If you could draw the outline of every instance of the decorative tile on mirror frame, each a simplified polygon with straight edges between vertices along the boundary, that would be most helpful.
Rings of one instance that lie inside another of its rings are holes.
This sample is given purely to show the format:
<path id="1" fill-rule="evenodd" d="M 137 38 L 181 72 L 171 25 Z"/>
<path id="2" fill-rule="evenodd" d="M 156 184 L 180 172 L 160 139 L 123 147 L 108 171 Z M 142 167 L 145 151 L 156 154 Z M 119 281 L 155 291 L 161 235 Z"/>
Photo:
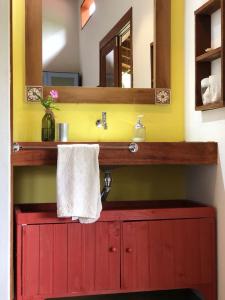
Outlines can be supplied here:
<path id="1" fill-rule="evenodd" d="M 155 104 L 170 104 L 171 102 L 171 89 L 160 88 L 156 88 L 155 91 Z"/>
<path id="2" fill-rule="evenodd" d="M 26 86 L 25 89 L 25 97 L 27 102 L 32 103 L 39 102 L 41 97 L 42 99 L 43 97 L 43 87 L 41 86 Z"/>

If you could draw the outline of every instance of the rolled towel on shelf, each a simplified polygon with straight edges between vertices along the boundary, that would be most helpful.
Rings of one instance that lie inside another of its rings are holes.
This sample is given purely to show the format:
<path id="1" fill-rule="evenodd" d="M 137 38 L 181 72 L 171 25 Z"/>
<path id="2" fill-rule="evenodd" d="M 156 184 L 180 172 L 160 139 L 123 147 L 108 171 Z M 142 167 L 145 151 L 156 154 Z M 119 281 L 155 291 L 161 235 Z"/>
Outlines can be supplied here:
<path id="1" fill-rule="evenodd" d="M 73 220 L 79 219 L 80 223 L 93 223 L 99 219 L 102 208 L 100 189 L 99 162 L 98 163 L 99 145 L 95 144 L 90 145 L 84 144 L 71 144 L 69 145 L 58 145 L 57 174 L 57 214 L 59 218 L 72 217 Z"/>
<path id="2" fill-rule="evenodd" d="M 219 76 L 215 75 L 212 75 L 207 78 L 205 78 L 201 80 L 201 87 L 202 101 L 204 105 L 217 102 L 221 100 L 221 81 Z"/>
<path id="3" fill-rule="evenodd" d="M 209 79 L 208 77 L 201 80 L 201 87 L 202 101 L 204 105 L 209 104 L 211 100 L 210 98 L 211 98 L 210 90 L 209 85 Z"/>
<path id="4" fill-rule="evenodd" d="M 215 75 L 211 75 L 210 77 L 209 75 L 209 84 L 211 96 L 211 103 L 213 103 L 217 102 L 221 100 L 221 81 L 219 76 Z"/>

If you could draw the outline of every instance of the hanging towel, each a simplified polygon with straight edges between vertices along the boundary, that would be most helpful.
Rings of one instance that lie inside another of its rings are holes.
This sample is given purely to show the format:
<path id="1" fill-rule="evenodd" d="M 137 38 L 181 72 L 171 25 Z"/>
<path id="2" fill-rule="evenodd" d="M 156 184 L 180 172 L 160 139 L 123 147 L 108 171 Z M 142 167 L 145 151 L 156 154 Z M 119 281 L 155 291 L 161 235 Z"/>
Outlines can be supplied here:
<path id="1" fill-rule="evenodd" d="M 57 213 L 58 217 L 72 217 L 74 221 L 78 218 L 81 223 L 93 223 L 99 219 L 102 208 L 100 189 L 99 162 L 98 163 L 99 145 L 95 144 L 90 145 L 82 144 L 71 144 L 69 145 L 58 145 L 57 174 Z"/>

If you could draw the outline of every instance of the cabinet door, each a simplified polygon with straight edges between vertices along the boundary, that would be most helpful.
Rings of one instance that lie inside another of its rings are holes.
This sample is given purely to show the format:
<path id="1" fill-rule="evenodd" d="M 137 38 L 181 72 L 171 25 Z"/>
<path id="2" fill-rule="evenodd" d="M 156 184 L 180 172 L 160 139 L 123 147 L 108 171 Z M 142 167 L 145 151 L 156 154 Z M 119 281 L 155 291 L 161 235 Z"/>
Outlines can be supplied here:
<path id="1" fill-rule="evenodd" d="M 62 224 L 30 225 L 23 227 L 22 282 L 23 297 L 42 295 L 51 296 L 70 295 L 74 292 L 86 292 L 96 290 L 119 290 L 120 286 L 120 223 L 114 222 L 96 222 L 98 223 L 87 225 L 82 225 L 78 223 Z"/>
<path id="2" fill-rule="evenodd" d="M 39 238 L 39 226 L 23 226 L 22 229 L 22 286 L 22 295 L 26 297 L 32 296 L 34 295 L 38 295 L 39 291 L 39 271 L 40 273 L 39 266 L 40 256 L 39 247 L 40 243 Z"/>
<path id="3" fill-rule="evenodd" d="M 67 294 L 68 274 L 68 257 L 67 253 L 68 249 L 68 224 L 48 224 L 46 225 L 32 225 L 24 226 L 22 232 L 23 236 L 22 241 L 23 241 L 22 248 L 22 293 L 24 297 L 29 297 L 41 295 L 55 295 L 59 294 L 62 295 Z"/>
<path id="4" fill-rule="evenodd" d="M 215 270 L 216 264 L 216 258 L 215 247 L 216 243 L 215 236 L 215 219 L 204 219 L 182 220 L 174 221 L 174 244 L 175 278 L 177 287 L 189 286 L 197 284 L 207 284 L 215 282 L 216 278 L 216 274 Z"/>
<path id="5" fill-rule="evenodd" d="M 68 225 L 68 266 L 69 293 L 79 291 L 104 290 L 118 290 L 120 287 L 120 223 L 112 222 L 98 222 L 94 224 L 89 225 L 73 224 Z"/>
<path id="6" fill-rule="evenodd" d="M 120 222 L 115 223 L 111 222 L 96 222 L 96 245 L 95 249 L 96 253 L 95 263 L 96 261 L 95 270 L 95 290 L 120 290 L 120 244 L 121 240 L 120 235 Z"/>
<path id="7" fill-rule="evenodd" d="M 128 222 L 123 224 L 122 268 L 122 288 L 129 290 L 153 290 L 171 288 L 175 287 L 174 268 L 174 244 L 175 242 L 173 238 L 173 221 L 148 221 L 144 222 Z"/>
<path id="8" fill-rule="evenodd" d="M 195 285 L 200 285 L 212 283 L 215 279 L 215 224 L 213 219 L 202 218 L 204 219 L 188 219 L 156 221 L 150 222 L 150 231 L 149 235 L 150 241 L 150 275 L 151 287 L 152 289 L 173 288 L 186 288 L 195 287 Z"/>
<path id="9" fill-rule="evenodd" d="M 149 252 L 150 248 L 149 229 L 149 222 L 147 221 L 145 222 L 129 222 L 123 223 L 122 228 L 122 239 L 123 239 L 121 252 L 122 258 L 121 274 L 122 278 L 122 288 L 130 290 L 142 290 L 149 289 L 150 283 L 150 260 Z"/>
<path id="10" fill-rule="evenodd" d="M 122 264 L 122 288 L 129 290 L 153 290 L 183 288 L 188 288 L 200 284 L 206 284 L 213 281 L 215 261 L 214 244 L 215 244 L 214 235 L 214 224 L 212 219 L 189 219 L 187 220 L 167 220 L 140 222 L 131 222 L 123 223 Z"/>

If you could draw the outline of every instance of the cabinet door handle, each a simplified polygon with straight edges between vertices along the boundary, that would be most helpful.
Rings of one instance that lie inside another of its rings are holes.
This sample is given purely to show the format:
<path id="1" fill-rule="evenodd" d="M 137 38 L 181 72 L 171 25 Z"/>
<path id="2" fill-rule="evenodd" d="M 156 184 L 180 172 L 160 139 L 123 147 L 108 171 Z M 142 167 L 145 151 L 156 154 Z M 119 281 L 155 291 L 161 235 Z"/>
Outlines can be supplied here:
<path id="1" fill-rule="evenodd" d="M 133 249 L 131 248 L 126 248 L 126 252 L 128 253 L 132 253 L 133 251 Z"/>
<path id="2" fill-rule="evenodd" d="M 114 252 L 113 253 L 117 252 L 117 248 L 113 247 L 111 247 L 110 250 L 110 252 Z"/>

